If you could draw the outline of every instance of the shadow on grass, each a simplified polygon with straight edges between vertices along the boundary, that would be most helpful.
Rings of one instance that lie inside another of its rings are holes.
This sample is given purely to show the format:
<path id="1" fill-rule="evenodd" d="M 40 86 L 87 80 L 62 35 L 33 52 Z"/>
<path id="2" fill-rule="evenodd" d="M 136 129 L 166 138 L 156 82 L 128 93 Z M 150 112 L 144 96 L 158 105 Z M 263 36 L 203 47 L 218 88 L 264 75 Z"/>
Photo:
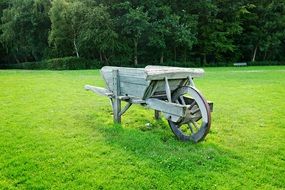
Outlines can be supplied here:
<path id="1" fill-rule="evenodd" d="M 145 124 L 143 119 L 128 123 L 127 127 L 124 126 L 124 122 L 122 125 L 116 125 L 112 124 L 112 117 L 100 117 L 99 113 L 94 113 L 87 116 L 85 122 L 104 136 L 105 142 L 107 145 L 124 152 L 126 154 L 126 158 L 129 156 L 134 157 L 138 160 L 146 163 L 151 167 L 159 171 L 168 173 L 183 172 L 187 173 L 191 172 L 191 174 L 198 176 L 208 172 L 207 176 L 212 172 L 217 173 L 221 173 L 228 170 L 233 167 L 238 163 L 237 160 L 242 161 L 241 157 L 234 153 L 221 147 L 214 143 L 206 140 L 197 144 L 190 142 L 182 142 L 177 140 L 165 121 L 161 120 L 155 121 L 156 120 L 151 121 L 151 129 L 143 124 Z M 92 118 L 97 120 L 92 122 Z"/>

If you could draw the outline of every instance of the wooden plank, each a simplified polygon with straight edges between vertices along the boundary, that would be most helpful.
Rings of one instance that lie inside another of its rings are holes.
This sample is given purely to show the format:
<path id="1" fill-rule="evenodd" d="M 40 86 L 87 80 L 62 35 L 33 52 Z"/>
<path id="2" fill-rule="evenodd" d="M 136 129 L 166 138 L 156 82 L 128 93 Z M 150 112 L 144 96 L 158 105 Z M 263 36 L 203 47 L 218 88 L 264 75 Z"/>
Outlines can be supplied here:
<path id="1" fill-rule="evenodd" d="M 163 112 L 163 113 L 170 114 L 176 116 L 182 117 L 185 116 L 185 112 L 187 108 L 187 106 L 177 104 L 168 102 L 153 98 L 150 98 L 146 100 L 146 105 L 152 109 Z"/>
<path id="2" fill-rule="evenodd" d="M 148 85 L 149 83 L 149 81 L 146 81 L 144 77 L 140 76 L 133 75 L 132 77 L 132 75 L 128 75 L 121 73 L 119 73 L 120 81 L 121 82 L 126 82 L 136 84 L 144 85 Z M 107 81 L 111 81 L 112 79 L 112 73 L 105 73 L 105 78 Z"/>
<path id="3" fill-rule="evenodd" d="M 106 77 L 105 76 L 112 73 L 112 70 L 117 69 L 119 71 L 119 75 L 127 76 L 132 77 L 141 78 L 145 79 L 146 78 L 146 74 L 144 68 L 136 68 L 120 67 L 116 67 L 106 66 L 102 68 L 101 71 L 102 76 Z"/>
<path id="4" fill-rule="evenodd" d="M 121 88 L 121 94 L 123 95 L 134 96 L 140 98 L 142 98 L 144 94 L 147 87 L 148 86 L 134 84 L 130 83 L 126 83 L 122 82 L 121 84 L 120 82 Z"/>
<path id="5" fill-rule="evenodd" d="M 144 94 L 147 87 L 148 86 L 134 84 L 130 83 L 122 82 L 120 82 L 120 95 L 123 96 L 132 96 L 140 98 L 142 98 Z M 110 85 L 111 89 L 113 89 L 113 84 Z"/>
<path id="6" fill-rule="evenodd" d="M 172 91 L 178 88 L 181 83 L 181 79 L 171 79 L 173 80 L 168 80 L 169 87 L 171 91 Z M 157 86 L 155 92 L 165 92 L 165 80 L 161 80 L 157 81 Z"/>
<path id="7" fill-rule="evenodd" d="M 121 100 L 119 99 L 120 93 L 120 87 L 119 76 L 119 72 L 118 70 L 114 70 L 112 71 L 113 75 L 113 87 L 114 87 L 113 91 L 115 98 L 114 96 L 113 105 L 113 113 L 114 123 L 121 123 L 121 114 L 120 116 L 121 108 Z"/>
<path id="8" fill-rule="evenodd" d="M 187 78 L 189 75 L 194 78 L 199 77 L 200 77 L 204 74 L 204 70 L 203 69 L 193 68 L 186 68 L 174 67 L 156 66 L 147 66 L 145 69 L 147 77 L 145 78 L 148 80 L 161 80 L 165 78 L 166 77 L 169 79 L 178 79 Z"/>
<path id="9" fill-rule="evenodd" d="M 85 88 L 87 90 L 93 91 L 95 93 L 100 94 L 98 95 L 109 96 L 109 97 L 113 96 L 113 93 L 107 89 L 105 88 L 97 87 L 89 85 L 85 85 L 84 89 Z"/>
<path id="10" fill-rule="evenodd" d="M 160 119 L 160 111 L 156 110 L 154 112 L 154 117 L 156 120 Z"/>
<path id="11" fill-rule="evenodd" d="M 168 102 L 172 102 L 171 95 L 171 90 L 168 82 L 168 78 L 166 76 L 165 78 L 165 91 L 167 96 Z"/>
<path id="12" fill-rule="evenodd" d="M 122 111 L 120 111 L 119 115 L 121 116 L 129 109 L 132 104 L 131 102 L 128 102 L 126 106 L 124 107 Z"/>

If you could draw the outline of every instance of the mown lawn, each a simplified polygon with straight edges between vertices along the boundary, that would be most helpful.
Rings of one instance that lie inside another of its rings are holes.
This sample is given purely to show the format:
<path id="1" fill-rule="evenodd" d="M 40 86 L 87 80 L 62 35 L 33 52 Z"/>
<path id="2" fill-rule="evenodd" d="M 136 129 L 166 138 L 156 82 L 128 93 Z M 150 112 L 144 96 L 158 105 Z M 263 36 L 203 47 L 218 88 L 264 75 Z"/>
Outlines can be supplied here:
<path id="1" fill-rule="evenodd" d="M 157 121 L 153 120 L 153 112 L 138 106 L 131 107 L 123 118 L 123 124 L 114 126 L 112 122 L 111 107 L 108 99 L 82 90 L 85 84 L 105 86 L 98 71 L 24 71 L 16 70 L 0 71 L 0 189 L 184 189 L 285 189 L 285 66 L 273 67 L 217 68 L 207 68 L 205 77 L 196 80 L 196 84 L 206 97 L 214 102 L 214 111 L 212 115 L 212 126 L 211 131 L 203 142 L 196 144 L 181 142 L 176 140 L 165 120 Z M 145 123 L 151 123 L 152 128 L 146 127 Z"/>

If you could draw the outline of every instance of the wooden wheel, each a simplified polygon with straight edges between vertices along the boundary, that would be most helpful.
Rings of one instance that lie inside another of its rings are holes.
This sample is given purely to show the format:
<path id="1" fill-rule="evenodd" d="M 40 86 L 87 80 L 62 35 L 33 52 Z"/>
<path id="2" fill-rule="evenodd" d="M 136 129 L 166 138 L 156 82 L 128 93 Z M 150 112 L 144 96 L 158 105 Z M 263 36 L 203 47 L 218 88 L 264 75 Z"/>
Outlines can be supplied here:
<path id="1" fill-rule="evenodd" d="M 173 132 L 180 140 L 184 141 L 188 141 L 190 140 L 196 142 L 203 140 L 209 131 L 211 124 L 211 115 L 210 108 L 207 102 L 203 97 L 199 91 L 193 87 L 183 86 L 176 90 L 172 95 L 172 102 L 188 106 L 187 115 L 178 122 L 174 122 L 170 120 L 168 120 L 170 126 Z"/>

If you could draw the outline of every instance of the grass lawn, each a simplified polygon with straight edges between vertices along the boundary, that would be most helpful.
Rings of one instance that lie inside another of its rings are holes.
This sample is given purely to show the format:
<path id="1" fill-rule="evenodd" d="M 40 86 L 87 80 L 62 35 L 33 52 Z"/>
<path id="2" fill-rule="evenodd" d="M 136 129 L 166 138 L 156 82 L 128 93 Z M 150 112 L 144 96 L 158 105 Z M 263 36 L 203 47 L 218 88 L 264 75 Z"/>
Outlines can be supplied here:
<path id="1" fill-rule="evenodd" d="M 184 189 L 285 189 L 285 66 L 275 67 L 212 68 L 207 68 L 205 77 L 196 80 L 196 85 L 207 99 L 214 101 L 214 108 L 211 131 L 203 142 L 196 144 L 177 141 L 172 133 L 165 120 L 155 121 L 153 117 L 153 111 L 139 106 L 132 106 L 123 118 L 122 125 L 113 126 L 111 106 L 108 99 L 83 90 L 85 84 L 105 86 L 98 70 L 82 71 L 44 71 L 0 70 L 0 189 Z M 152 128 L 146 127 L 145 123 L 152 123 Z"/>

